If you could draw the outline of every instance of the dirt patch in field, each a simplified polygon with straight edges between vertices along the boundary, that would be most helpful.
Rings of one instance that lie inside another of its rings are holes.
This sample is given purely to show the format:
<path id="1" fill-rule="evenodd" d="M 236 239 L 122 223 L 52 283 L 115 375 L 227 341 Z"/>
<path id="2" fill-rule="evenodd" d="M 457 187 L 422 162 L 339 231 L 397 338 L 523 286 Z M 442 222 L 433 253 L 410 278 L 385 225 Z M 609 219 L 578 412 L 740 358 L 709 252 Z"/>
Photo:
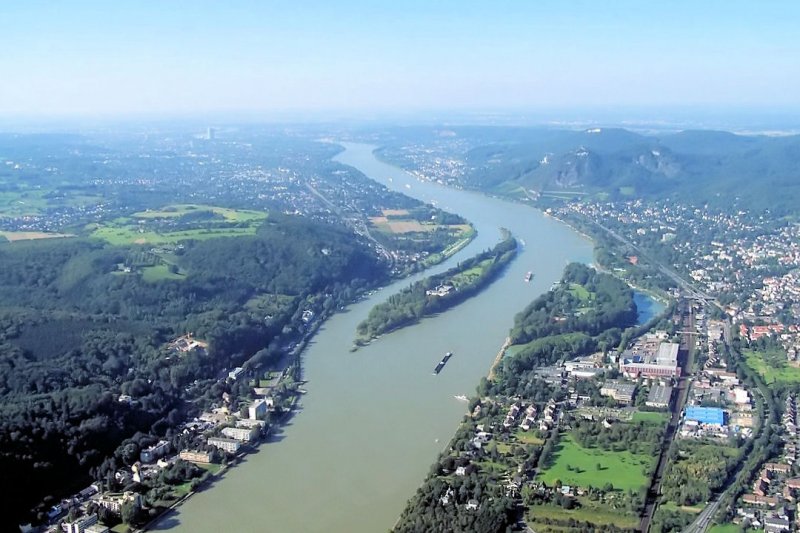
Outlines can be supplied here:
<path id="1" fill-rule="evenodd" d="M 433 230 L 436 227 L 432 225 L 424 225 L 415 220 L 408 220 L 406 221 L 388 221 L 386 224 L 394 234 L 395 233 L 424 232 Z"/>
<path id="2" fill-rule="evenodd" d="M 73 237 L 73 234 L 48 233 L 42 232 L 27 232 L 23 231 L 19 232 L 10 232 L 0 232 L 1 235 L 11 242 L 17 241 L 56 238 L 62 238 Z"/>
<path id="3" fill-rule="evenodd" d="M 382 213 L 385 217 L 394 216 L 404 216 L 409 214 L 409 211 L 405 209 L 384 209 L 383 208 Z"/>

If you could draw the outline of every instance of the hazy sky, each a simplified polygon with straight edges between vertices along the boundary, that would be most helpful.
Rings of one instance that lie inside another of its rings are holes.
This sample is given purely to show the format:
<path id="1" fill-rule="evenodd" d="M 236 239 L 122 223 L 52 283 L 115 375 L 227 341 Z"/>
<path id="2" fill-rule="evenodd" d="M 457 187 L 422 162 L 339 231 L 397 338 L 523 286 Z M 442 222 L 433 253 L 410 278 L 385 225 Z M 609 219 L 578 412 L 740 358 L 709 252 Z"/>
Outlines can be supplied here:
<path id="1" fill-rule="evenodd" d="M 250 111 L 416 111 L 432 109 L 473 110 L 678 106 L 763 107 L 800 109 L 800 3 L 796 1 L 657 1 L 645 0 L 476 2 L 466 1 L 257 1 L 62 1 L 11 0 L 0 2 L 0 115 L 30 115 L 164 113 L 175 114 Z"/>

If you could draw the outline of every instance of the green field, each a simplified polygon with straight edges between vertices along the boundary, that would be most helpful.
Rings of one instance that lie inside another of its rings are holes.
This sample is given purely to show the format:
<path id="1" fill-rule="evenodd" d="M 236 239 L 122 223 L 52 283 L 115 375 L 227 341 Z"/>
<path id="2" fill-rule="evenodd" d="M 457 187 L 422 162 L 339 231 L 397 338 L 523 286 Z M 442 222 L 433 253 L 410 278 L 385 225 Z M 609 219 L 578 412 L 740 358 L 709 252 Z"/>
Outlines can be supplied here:
<path id="1" fill-rule="evenodd" d="M 102 199 L 100 196 L 80 193 L 59 191 L 55 189 L 24 189 L 16 191 L 0 191 L 0 217 L 6 216 L 10 217 L 41 214 L 46 208 L 63 206 L 76 207 L 98 204 Z M 59 192 L 54 196 L 52 192 Z"/>
<path id="2" fill-rule="evenodd" d="M 266 213 L 257 211 L 243 210 L 238 210 L 213 206 L 200 205 L 196 204 L 177 204 L 164 207 L 158 210 L 148 210 L 132 214 L 132 218 L 144 219 L 175 218 L 191 213 L 197 213 L 210 212 L 221 216 L 230 222 L 247 222 L 264 220 L 267 216 Z"/>
<path id="3" fill-rule="evenodd" d="M 630 490 L 637 490 L 648 482 L 644 474 L 645 467 L 652 467 L 653 457 L 642 455 L 637 455 L 627 451 L 619 452 L 608 451 L 597 448 L 585 448 L 574 442 L 570 435 L 562 435 L 552 465 L 541 473 L 541 479 L 549 485 L 559 480 L 566 485 L 601 488 L 607 483 L 611 481 L 615 489 Z M 597 469 L 598 463 L 602 469 Z M 569 465 L 573 470 L 568 470 Z"/>
<path id="4" fill-rule="evenodd" d="M 151 266 L 142 268 L 142 279 L 150 283 L 164 280 L 181 280 L 185 278 L 184 274 L 170 272 L 168 264 L 160 264 L 159 265 Z"/>
<path id="5" fill-rule="evenodd" d="M 527 432 L 520 428 L 518 428 L 514 434 L 516 441 L 523 444 L 530 444 L 541 445 L 545 442 L 541 438 L 537 437 L 532 430 Z"/>
<path id="6" fill-rule="evenodd" d="M 710 533 L 743 533 L 744 529 L 735 524 L 726 524 L 722 525 L 715 525 L 711 527 L 708 531 Z"/>
<path id="7" fill-rule="evenodd" d="M 204 240 L 214 238 L 254 235 L 262 222 L 268 217 L 264 212 L 230 209 L 210 206 L 192 205 L 172 205 L 158 210 L 136 213 L 130 217 L 118 218 L 99 225 L 91 232 L 90 237 L 101 239 L 113 245 L 149 244 L 147 245 L 174 244 L 184 240 Z M 196 227 L 170 231 L 160 231 L 157 226 L 158 221 L 181 217 L 190 213 L 208 213 L 222 217 L 222 220 L 207 221 L 202 219 L 189 223 Z"/>
<path id="8" fill-rule="evenodd" d="M 767 351 L 743 350 L 747 365 L 760 374 L 767 384 L 778 382 L 791 383 L 800 383 L 800 368 L 789 366 L 787 361 L 785 351 L 778 349 L 773 349 Z"/>
<path id="9" fill-rule="evenodd" d="M 665 424 L 667 421 L 669 416 L 667 413 L 657 412 L 638 411 L 633 414 L 632 419 L 633 422 L 644 422 L 656 424 Z"/>
<path id="10" fill-rule="evenodd" d="M 493 261 L 492 259 L 487 259 L 470 269 L 462 271 L 451 278 L 452 284 L 458 289 L 469 285 L 475 282 L 489 267 Z"/>
<path id="11" fill-rule="evenodd" d="M 593 299 L 593 294 L 588 291 L 585 287 L 579 284 L 575 283 L 570 284 L 569 292 L 573 295 L 580 299 L 582 302 L 587 303 L 591 302 L 594 298 Z"/>
<path id="12" fill-rule="evenodd" d="M 614 525 L 619 528 L 626 529 L 635 529 L 639 524 L 639 518 L 621 511 L 615 512 L 599 503 L 588 499 L 578 497 L 580 507 L 571 510 L 567 510 L 559 506 L 551 505 L 532 505 L 526 516 L 526 520 L 533 525 L 536 531 L 546 530 L 547 525 L 543 523 L 539 524 L 538 520 L 555 520 L 565 522 L 571 519 L 583 522 L 589 522 L 596 525 Z"/>

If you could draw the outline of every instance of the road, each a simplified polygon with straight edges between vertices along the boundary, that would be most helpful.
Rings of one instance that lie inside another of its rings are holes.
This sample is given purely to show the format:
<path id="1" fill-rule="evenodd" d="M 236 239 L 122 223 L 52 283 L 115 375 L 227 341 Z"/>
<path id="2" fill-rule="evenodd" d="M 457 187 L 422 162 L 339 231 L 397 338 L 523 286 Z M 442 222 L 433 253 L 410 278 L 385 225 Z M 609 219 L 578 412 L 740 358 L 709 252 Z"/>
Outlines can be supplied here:
<path id="1" fill-rule="evenodd" d="M 628 239 L 597 221 L 586 218 L 591 222 L 619 241 L 636 251 L 639 255 L 658 268 L 664 274 L 677 283 L 680 287 L 694 298 L 702 301 L 706 304 L 716 301 L 713 297 L 697 289 L 676 272 L 659 261 Z"/>
<path id="2" fill-rule="evenodd" d="M 719 495 L 708 504 L 705 509 L 698 514 L 696 518 L 682 533 L 704 533 L 711 524 L 719 508 L 723 495 Z"/>
<path id="3" fill-rule="evenodd" d="M 663 475 L 668 462 L 668 453 L 677 432 L 682 412 L 687 399 L 691 371 L 693 363 L 695 346 L 692 340 L 692 334 L 687 334 L 694 331 L 694 314 L 690 303 L 684 300 L 682 304 L 687 306 L 689 315 L 687 332 L 683 335 L 682 346 L 686 354 L 682 362 L 681 375 L 676 386 L 675 399 L 672 405 L 672 414 L 666 429 L 665 436 L 658 459 L 655 471 L 648 494 L 639 530 L 644 532 L 648 532 L 659 501 L 661 484 L 663 480 Z"/>

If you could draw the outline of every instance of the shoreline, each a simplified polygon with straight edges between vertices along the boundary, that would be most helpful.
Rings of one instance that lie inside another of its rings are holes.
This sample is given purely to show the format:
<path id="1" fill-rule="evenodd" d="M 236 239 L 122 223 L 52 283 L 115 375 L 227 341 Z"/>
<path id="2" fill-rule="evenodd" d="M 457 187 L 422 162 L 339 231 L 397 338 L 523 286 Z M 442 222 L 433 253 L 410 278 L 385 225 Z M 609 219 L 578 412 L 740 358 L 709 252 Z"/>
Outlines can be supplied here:
<path id="1" fill-rule="evenodd" d="M 494 378 L 495 368 L 499 365 L 505 354 L 507 350 L 511 345 L 511 337 L 507 336 L 504 341 L 491 366 L 488 373 L 487 377 L 490 381 Z"/>
<path id="2" fill-rule="evenodd" d="M 617 275 L 613 270 L 609 270 L 598 263 L 593 263 L 594 267 L 601 271 L 617 277 L 623 281 L 633 289 L 644 294 L 666 306 L 670 305 L 672 301 L 669 297 L 647 288 L 642 287 Z M 595 240 L 585 232 L 578 228 L 573 224 L 563 219 L 552 214 L 546 213 L 542 211 L 543 214 L 563 224 L 592 243 L 593 251 L 596 247 Z"/>

